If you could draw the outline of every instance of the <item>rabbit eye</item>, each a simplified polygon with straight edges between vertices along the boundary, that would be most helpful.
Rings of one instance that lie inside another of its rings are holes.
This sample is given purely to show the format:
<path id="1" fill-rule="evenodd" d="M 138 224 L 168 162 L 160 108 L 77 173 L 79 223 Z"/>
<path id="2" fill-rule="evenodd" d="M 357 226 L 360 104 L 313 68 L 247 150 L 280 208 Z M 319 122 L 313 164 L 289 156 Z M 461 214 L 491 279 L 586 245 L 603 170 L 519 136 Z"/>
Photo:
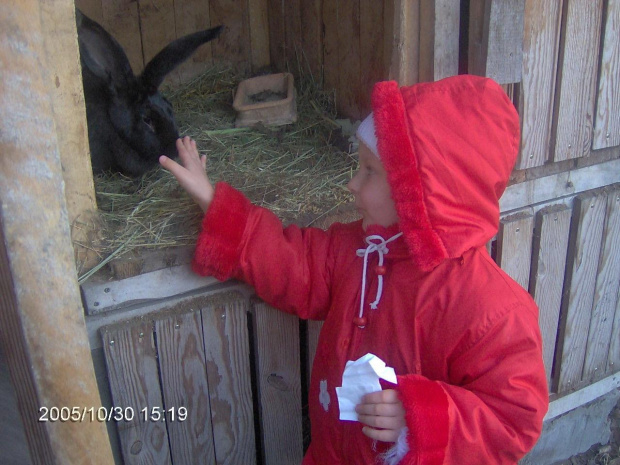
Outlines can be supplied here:
<path id="1" fill-rule="evenodd" d="M 143 123 L 147 125 L 151 130 L 151 131 L 155 132 L 155 130 L 152 119 L 147 115 L 143 115 L 142 118 Z"/>

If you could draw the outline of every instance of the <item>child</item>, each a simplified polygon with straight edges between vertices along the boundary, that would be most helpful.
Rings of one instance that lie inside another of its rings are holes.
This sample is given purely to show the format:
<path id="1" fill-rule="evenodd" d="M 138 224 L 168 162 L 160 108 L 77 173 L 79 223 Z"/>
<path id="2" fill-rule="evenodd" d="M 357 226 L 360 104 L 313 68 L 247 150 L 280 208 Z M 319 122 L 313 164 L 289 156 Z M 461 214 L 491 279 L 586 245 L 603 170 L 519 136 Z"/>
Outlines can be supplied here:
<path id="1" fill-rule="evenodd" d="M 549 400 L 542 360 L 537 308 L 531 297 L 493 262 L 484 246 L 498 231 L 499 203 L 519 150 L 519 122 L 515 109 L 501 88 L 489 79 L 472 76 L 459 76 L 399 89 L 395 82 L 376 83 L 372 97 L 373 112 L 360 126 L 360 169 L 348 185 L 363 219 L 350 224 L 335 224 L 327 230 L 283 226 L 271 212 L 252 205 L 242 194 L 222 182 L 214 190 L 205 174 L 206 158 L 199 156 L 194 142 L 187 138 L 177 141 L 182 166 L 163 156 L 161 162 L 206 212 L 193 261 L 194 271 L 222 279 L 237 278 L 249 283 L 266 303 L 304 318 L 326 320 L 318 342 L 309 395 L 312 441 L 304 458 L 303 465 L 374 464 L 378 458 L 393 464 L 515 464 L 537 441 Z M 341 385 L 345 363 L 372 352 L 396 371 L 398 384 L 365 396 L 356 409 L 360 422 L 340 420 L 336 387 Z"/>

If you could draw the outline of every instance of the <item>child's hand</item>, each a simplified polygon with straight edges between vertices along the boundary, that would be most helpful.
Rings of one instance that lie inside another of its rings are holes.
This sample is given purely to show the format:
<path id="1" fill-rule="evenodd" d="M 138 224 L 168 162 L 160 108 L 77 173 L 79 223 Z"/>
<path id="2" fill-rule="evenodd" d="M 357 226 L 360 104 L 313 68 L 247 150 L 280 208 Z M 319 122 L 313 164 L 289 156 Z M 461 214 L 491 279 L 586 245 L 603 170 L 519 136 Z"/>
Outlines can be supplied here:
<path id="1" fill-rule="evenodd" d="M 365 425 L 362 430 L 365 435 L 373 439 L 385 442 L 397 442 L 401 429 L 406 426 L 405 417 L 405 411 L 401 402 L 398 397 L 396 390 L 389 389 L 368 394 L 363 397 L 361 403 L 356 406 L 356 411 L 359 417 L 359 421 Z"/>
<path id="2" fill-rule="evenodd" d="M 197 150 L 195 141 L 187 136 L 182 139 L 177 139 L 176 145 L 182 165 L 179 164 L 167 157 L 162 155 L 159 159 L 160 164 L 174 175 L 179 183 L 188 193 L 200 207 L 205 212 L 206 212 L 214 196 L 214 189 L 206 174 L 206 155 L 200 156 Z"/>

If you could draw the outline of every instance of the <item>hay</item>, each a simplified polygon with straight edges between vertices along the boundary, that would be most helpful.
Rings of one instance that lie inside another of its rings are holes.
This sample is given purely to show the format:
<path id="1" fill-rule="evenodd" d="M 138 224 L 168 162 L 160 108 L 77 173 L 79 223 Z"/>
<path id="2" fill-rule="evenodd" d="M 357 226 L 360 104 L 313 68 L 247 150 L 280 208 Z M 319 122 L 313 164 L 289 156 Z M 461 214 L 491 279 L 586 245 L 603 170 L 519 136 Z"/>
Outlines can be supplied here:
<path id="1" fill-rule="evenodd" d="M 335 120 L 334 95 L 318 89 L 311 79 L 296 80 L 298 121 L 290 125 L 275 127 L 234 128 L 235 113 L 232 107 L 233 94 L 239 82 L 246 77 L 236 75 L 229 69 L 214 68 L 180 88 L 162 91 L 172 103 L 181 135 L 188 135 L 195 139 L 200 152 L 207 155 L 207 169 L 212 183 L 224 180 L 243 192 L 254 203 L 270 209 L 286 224 L 293 223 L 306 226 L 352 199 L 345 186 L 356 166 L 356 159 L 350 154 L 348 144 Z M 98 207 L 103 226 L 97 244 L 89 244 L 102 258 L 100 265 L 129 253 L 149 249 L 193 245 L 198 234 L 203 214 L 167 171 L 157 167 L 139 179 L 132 179 L 116 174 L 97 175 L 95 182 Z"/>

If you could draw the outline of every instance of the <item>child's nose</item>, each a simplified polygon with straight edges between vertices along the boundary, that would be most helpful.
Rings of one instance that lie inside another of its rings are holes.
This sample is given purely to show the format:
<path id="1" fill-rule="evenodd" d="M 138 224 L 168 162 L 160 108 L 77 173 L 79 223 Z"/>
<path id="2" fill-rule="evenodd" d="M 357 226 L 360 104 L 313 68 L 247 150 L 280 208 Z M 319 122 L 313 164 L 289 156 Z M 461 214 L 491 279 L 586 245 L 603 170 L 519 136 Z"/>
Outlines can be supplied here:
<path id="1" fill-rule="evenodd" d="M 353 194 L 357 193 L 356 192 L 356 183 L 355 181 L 357 177 L 357 175 L 356 175 L 351 178 L 351 179 L 347 184 L 347 189 Z"/>

